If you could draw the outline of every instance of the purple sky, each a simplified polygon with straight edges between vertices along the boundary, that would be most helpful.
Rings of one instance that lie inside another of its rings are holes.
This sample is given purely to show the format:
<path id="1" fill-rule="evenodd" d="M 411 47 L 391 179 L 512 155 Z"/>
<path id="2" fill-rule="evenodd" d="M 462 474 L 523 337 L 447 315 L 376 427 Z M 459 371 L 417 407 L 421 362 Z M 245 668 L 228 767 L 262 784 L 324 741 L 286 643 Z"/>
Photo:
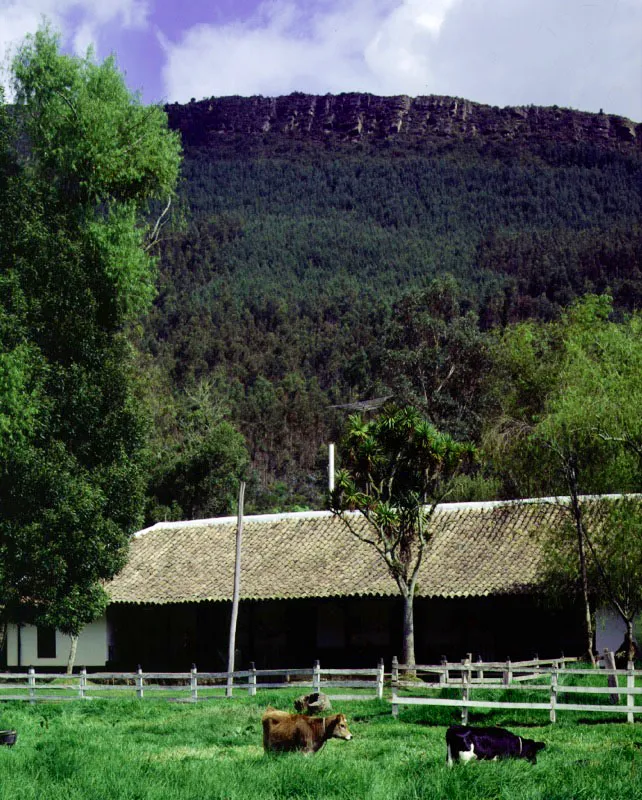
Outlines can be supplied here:
<path id="1" fill-rule="evenodd" d="M 92 43 L 100 59 L 114 51 L 132 89 L 141 91 L 145 102 L 178 101 L 233 94 L 275 96 L 297 90 L 313 93 L 364 91 L 380 94 L 448 94 L 495 105 L 552 105 L 621 114 L 642 122 L 642 0 L 0 0 L 0 54 L 4 63 L 8 51 L 45 16 L 61 33 L 66 50 L 81 53 Z"/>

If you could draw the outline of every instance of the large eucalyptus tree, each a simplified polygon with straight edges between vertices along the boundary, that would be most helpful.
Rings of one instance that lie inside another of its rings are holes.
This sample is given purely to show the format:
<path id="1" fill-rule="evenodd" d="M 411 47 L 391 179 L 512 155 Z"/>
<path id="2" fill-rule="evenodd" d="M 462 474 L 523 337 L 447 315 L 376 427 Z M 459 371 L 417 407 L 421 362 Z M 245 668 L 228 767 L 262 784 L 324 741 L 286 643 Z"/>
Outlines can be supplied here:
<path id="1" fill-rule="evenodd" d="M 112 56 L 98 64 L 90 52 L 84 59 L 61 54 L 56 35 L 46 26 L 24 41 L 12 63 L 14 104 L 2 112 L 0 228 L 0 471 L 0 600 L 7 613 L 29 613 L 30 619 L 55 625 L 76 639 L 80 629 L 106 606 L 101 584 L 123 565 L 129 535 L 140 522 L 145 479 L 140 465 L 146 430 L 134 394 L 136 374 L 129 334 L 154 295 L 154 258 L 150 252 L 162 221 L 162 212 L 172 199 L 180 162 L 180 144 L 160 106 L 145 107 L 127 88 Z"/>

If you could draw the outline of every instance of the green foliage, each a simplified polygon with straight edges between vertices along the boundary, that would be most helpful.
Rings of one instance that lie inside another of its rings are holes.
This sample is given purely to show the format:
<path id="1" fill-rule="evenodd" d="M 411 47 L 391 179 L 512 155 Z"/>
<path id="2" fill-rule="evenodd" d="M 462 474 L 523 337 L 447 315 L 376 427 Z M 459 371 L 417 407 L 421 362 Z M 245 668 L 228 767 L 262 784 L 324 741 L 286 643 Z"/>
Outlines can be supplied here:
<path id="1" fill-rule="evenodd" d="M 600 522 L 590 534 L 592 582 L 599 589 L 601 598 L 605 601 L 619 607 L 620 613 L 625 620 L 632 620 L 642 609 L 642 510 L 639 499 L 629 496 L 607 506 L 607 501 L 602 501 L 599 517 Z"/>
<path id="2" fill-rule="evenodd" d="M 71 58 L 60 54 L 58 38 L 45 26 L 26 39 L 12 64 L 16 104 L 25 111 L 24 120 L 34 157 L 28 164 L 38 176 L 49 178 L 51 197 L 80 209 L 87 205 L 132 202 L 138 206 L 147 204 L 151 198 L 165 197 L 173 193 L 180 161 L 176 135 L 168 134 L 166 116 L 159 106 L 145 107 L 129 92 L 112 55 L 101 64 L 96 63 L 91 52 L 84 58 Z"/>
<path id="3" fill-rule="evenodd" d="M 140 525 L 145 484 L 142 467 L 145 423 L 133 393 L 137 375 L 128 333 L 153 296 L 154 262 L 149 252 L 149 205 L 172 196 L 180 161 L 180 147 L 160 107 L 144 108 L 128 91 L 111 58 L 102 63 L 60 54 L 57 37 L 46 26 L 25 40 L 11 66 L 16 100 L 10 116 L 2 106 L 0 151 L 0 261 L 0 331 L 0 490 L 3 500 L 0 510 L 0 602 L 12 615 L 25 614 L 73 634 L 105 607 L 105 596 L 99 584 L 120 569 L 126 557 L 128 535 Z"/>
<path id="4" fill-rule="evenodd" d="M 203 518 L 232 513 L 236 507 L 239 482 L 247 478 L 249 459 L 244 438 L 228 420 L 229 410 L 221 398 L 215 380 L 204 380 L 192 385 L 182 393 L 172 393 L 163 383 L 164 376 L 148 363 L 143 369 L 147 382 L 141 385 L 141 404 L 154 424 L 147 448 L 146 463 L 148 473 L 146 523 L 169 519 Z"/>
<path id="5" fill-rule="evenodd" d="M 535 493 L 569 493 L 569 469 L 571 464 L 580 490 L 585 493 L 632 491 L 639 486 L 640 397 L 639 370 L 642 363 L 638 315 L 619 322 L 610 321 L 612 306 L 610 296 L 589 296 L 573 304 L 557 323 L 524 323 L 506 330 L 497 340 L 494 359 L 496 417 L 486 436 L 487 449 L 502 463 L 508 481 L 506 490 L 522 496 Z"/>
<path id="6" fill-rule="evenodd" d="M 493 142 L 482 136 L 478 146 L 452 140 L 404 143 L 377 137 L 359 142 L 307 142 L 295 135 L 213 134 L 191 106 L 168 109 L 187 142 L 181 194 L 191 215 L 186 229 L 162 243 L 160 289 L 155 308 L 146 323 L 145 346 L 179 390 L 216 372 L 229 403 L 230 419 L 245 436 L 262 497 L 269 506 L 272 486 L 287 485 L 291 501 L 302 496 L 314 507 L 323 504 L 323 468 L 318 459 L 319 448 L 340 435 L 342 417 L 328 406 L 387 394 L 418 407 L 436 427 L 454 436 L 478 441 L 491 409 L 489 331 L 528 319 L 555 320 L 575 297 L 611 289 L 617 309 L 633 309 L 642 306 L 641 157 L 601 147 Z M 288 375 L 299 376 L 295 402 L 304 421 L 292 423 L 284 384 Z"/>
<path id="7" fill-rule="evenodd" d="M 566 564 L 561 573 L 578 573 L 585 606 L 587 652 L 592 653 L 591 606 L 610 584 L 609 569 L 614 569 L 613 587 L 622 568 L 604 539 L 600 546 L 604 551 L 604 565 L 592 543 L 591 518 L 594 510 L 581 496 L 594 493 L 638 491 L 641 478 L 639 367 L 642 363 L 642 341 L 639 336 L 639 321 L 636 315 L 619 323 L 609 321 L 613 301 L 607 296 L 588 296 L 572 305 L 558 323 L 521 325 L 504 334 L 499 343 L 498 416 L 486 437 L 486 447 L 505 478 L 504 492 L 513 496 L 568 495 L 572 521 L 563 544 L 557 544 L 561 562 Z M 612 590 L 607 599 L 629 624 L 620 591 Z M 626 548 L 624 541 L 613 534 L 612 545 Z"/>
<path id="8" fill-rule="evenodd" d="M 153 497 L 160 507 L 151 512 L 150 521 L 163 520 L 163 508 L 176 508 L 171 513 L 173 518 L 177 512 L 182 519 L 199 519 L 225 515 L 235 511 L 239 483 L 243 478 L 248 465 L 248 458 L 244 439 L 229 422 L 221 421 L 201 436 L 193 439 L 170 460 L 158 466 L 154 482 L 150 489 Z"/>
<path id="9" fill-rule="evenodd" d="M 611 322 L 612 307 L 610 296 L 587 297 L 584 303 L 573 306 L 567 314 L 567 356 L 560 379 L 564 388 L 559 397 L 555 398 L 555 412 L 561 419 L 578 420 L 601 442 L 607 446 L 607 451 L 616 462 L 618 469 L 616 475 L 622 489 L 640 489 L 642 457 L 642 318 L 638 312 L 617 322 Z"/>
<path id="10" fill-rule="evenodd" d="M 632 661 L 636 654 L 629 637 L 633 637 L 634 619 L 642 610 L 642 507 L 638 496 L 630 495 L 614 499 L 590 498 L 582 501 L 587 557 L 587 571 L 593 603 L 597 605 L 609 605 L 629 628 L 625 638 L 629 657 Z M 572 520 L 569 516 L 566 526 L 554 532 L 546 532 L 546 583 L 549 596 L 554 601 L 580 590 L 581 577 L 572 528 Z"/>
<path id="11" fill-rule="evenodd" d="M 430 535 L 429 523 L 438 503 L 444 500 L 452 488 L 453 481 L 476 456 L 473 444 L 457 442 L 449 435 L 439 431 L 412 406 L 399 407 L 387 404 L 375 418 L 368 420 L 358 415 L 351 415 L 341 449 L 342 468 L 336 473 L 336 484 L 330 499 L 332 509 L 344 522 L 351 533 L 374 548 L 398 586 L 405 603 L 404 616 L 403 661 L 409 664 L 415 664 L 413 604 L 419 571 Z M 354 525 L 350 513 L 358 510 L 368 522 L 368 529 L 364 532 Z"/>
<path id="12" fill-rule="evenodd" d="M 490 368 L 489 336 L 480 330 L 478 316 L 463 297 L 461 288 L 452 276 L 446 275 L 431 281 L 424 290 L 408 294 L 394 304 L 385 332 L 384 346 L 381 355 L 381 376 L 394 394 L 419 408 L 435 425 L 461 437 L 479 437 L 487 391 L 486 381 Z"/>

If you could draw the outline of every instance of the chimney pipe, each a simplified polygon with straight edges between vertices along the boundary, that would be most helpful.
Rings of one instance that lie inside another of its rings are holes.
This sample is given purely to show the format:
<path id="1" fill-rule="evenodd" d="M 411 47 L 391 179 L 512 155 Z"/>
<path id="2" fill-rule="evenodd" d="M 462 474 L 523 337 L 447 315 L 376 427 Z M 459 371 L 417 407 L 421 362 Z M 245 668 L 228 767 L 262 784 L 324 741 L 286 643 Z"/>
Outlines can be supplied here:
<path id="1" fill-rule="evenodd" d="M 328 484 L 330 493 L 333 492 L 335 485 L 335 479 L 334 456 L 334 449 L 335 445 L 330 442 L 329 447 L 328 476 Z"/>

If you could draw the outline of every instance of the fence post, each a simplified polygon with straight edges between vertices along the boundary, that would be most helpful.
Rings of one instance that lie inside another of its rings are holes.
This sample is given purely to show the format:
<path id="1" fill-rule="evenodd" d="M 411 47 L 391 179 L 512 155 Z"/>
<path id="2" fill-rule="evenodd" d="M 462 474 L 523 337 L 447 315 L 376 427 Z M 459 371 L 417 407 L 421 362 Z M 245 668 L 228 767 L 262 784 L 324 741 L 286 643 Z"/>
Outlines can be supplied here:
<path id="1" fill-rule="evenodd" d="M 379 700 L 383 699 L 384 684 L 385 674 L 384 659 L 382 657 L 379 662 L 378 667 L 376 683 L 376 695 Z"/>
<path id="2" fill-rule="evenodd" d="M 512 681 L 512 666 L 510 658 L 507 658 L 505 672 L 504 670 L 503 681 L 505 686 L 509 686 Z"/>
<path id="3" fill-rule="evenodd" d="M 553 662 L 551 677 L 551 691 L 550 706 L 551 704 L 550 713 L 550 722 L 555 724 L 556 720 L 557 694 L 558 684 L 558 662 Z"/>
<path id="4" fill-rule="evenodd" d="M 399 711 L 399 706 L 397 702 L 398 694 L 398 686 L 399 676 L 398 659 L 395 655 L 392 660 L 391 682 L 392 698 L 392 715 L 397 719 Z"/>
<path id="5" fill-rule="evenodd" d="M 471 662 L 470 658 L 472 654 L 468 654 L 466 658 L 462 659 L 462 665 L 466 666 L 469 668 L 461 671 L 462 688 L 462 701 L 467 702 L 470 698 L 470 683 L 472 675 L 470 666 Z M 462 724 L 466 725 L 468 722 L 468 717 L 469 709 L 465 704 L 462 708 L 461 714 Z"/>
<path id="6" fill-rule="evenodd" d="M 197 668 L 195 663 L 193 663 L 191 668 L 190 675 L 190 695 L 193 702 L 198 702 L 198 687 Z"/>
<path id="7" fill-rule="evenodd" d="M 534 666 L 534 671 L 539 674 L 540 670 L 539 657 L 537 652 L 535 653 L 534 654 L 534 659 L 533 659 L 535 663 Z"/>
<path id="8" fill-rule="evenodd" d="M 36 691 L 35 693 L 36 685 L 35 668 L 29 667 L 28 671 L 28 675 L 29 697 L 30 703 L 34 703 L 36 698 Z"/>
<path id="9" fill-rule="evenodd" d="M 449 675 L 447 667 L 447 659 L 446 655 L 442 655 L 441 660 L 441 664 L 444 670 L 440 673 L 440 677 L 439 681 L 440 685 L 447 685 L 449 681 Z"/>
<path id="10" fill-rule="evenodd" d="M 252 697 L 256 695 L 257 688 L 257 684 L 255 662 L 250 662 L 250 665 L 248 681 L 248 695 Z"/>
<path id="11" fill-rule="evenodd" d="M 627 691 L 627 722 L 632 723 L 634 722 L 634 693 Z M 629 660 L 627 666 L 627 690 L 634 688 L 635 684 L 634 663 L 633 661 Z"/>
<path id="12" fill-rule="evenodd" d="M 79 679 L 79 699 L 85 699 L 85 694 L 87 678 L 87 672 L 86 667 L 82 666 L 80 670 Z"/>
<path id="13" fill-rule="evenodd" d="M 143 683 L 143 674 L 142 669 L 140 664 L 137 668 L 136 679 L 136 695 L 138 699 L 143 699 L 144 694 Z"/>
<path id="14" fill-rule="evenodd" d="M 484 678 L 483 661 L 481 655 L 479 655 L 478 658 L 477 663 L 478 667 L 477 672 L 477 677 L 480 682 L 482 682 Z"/>
<path id="15" fill-rule="evenodd" d="M 606 670 L 616 670 L 615 656 L 614 653 L 607 648 L 604 648 L 603 656 L 604 666 Z M 607 685 L 612 688 L 617 688 L 619 685 L 617 676 L 613 671 L 607 675 Z M 610 702 L 612 704 L 619 704 L 620 698 L 618 693 L 614 693 L 609 696 Z"/>
<path id="16" fill-rule="evenodd" d="M 318 692 L 322 691 L 321 690 L 321 676 L 320 661 L 317 659 L 314 664 L 313 671 L 313 689 Z"/>

